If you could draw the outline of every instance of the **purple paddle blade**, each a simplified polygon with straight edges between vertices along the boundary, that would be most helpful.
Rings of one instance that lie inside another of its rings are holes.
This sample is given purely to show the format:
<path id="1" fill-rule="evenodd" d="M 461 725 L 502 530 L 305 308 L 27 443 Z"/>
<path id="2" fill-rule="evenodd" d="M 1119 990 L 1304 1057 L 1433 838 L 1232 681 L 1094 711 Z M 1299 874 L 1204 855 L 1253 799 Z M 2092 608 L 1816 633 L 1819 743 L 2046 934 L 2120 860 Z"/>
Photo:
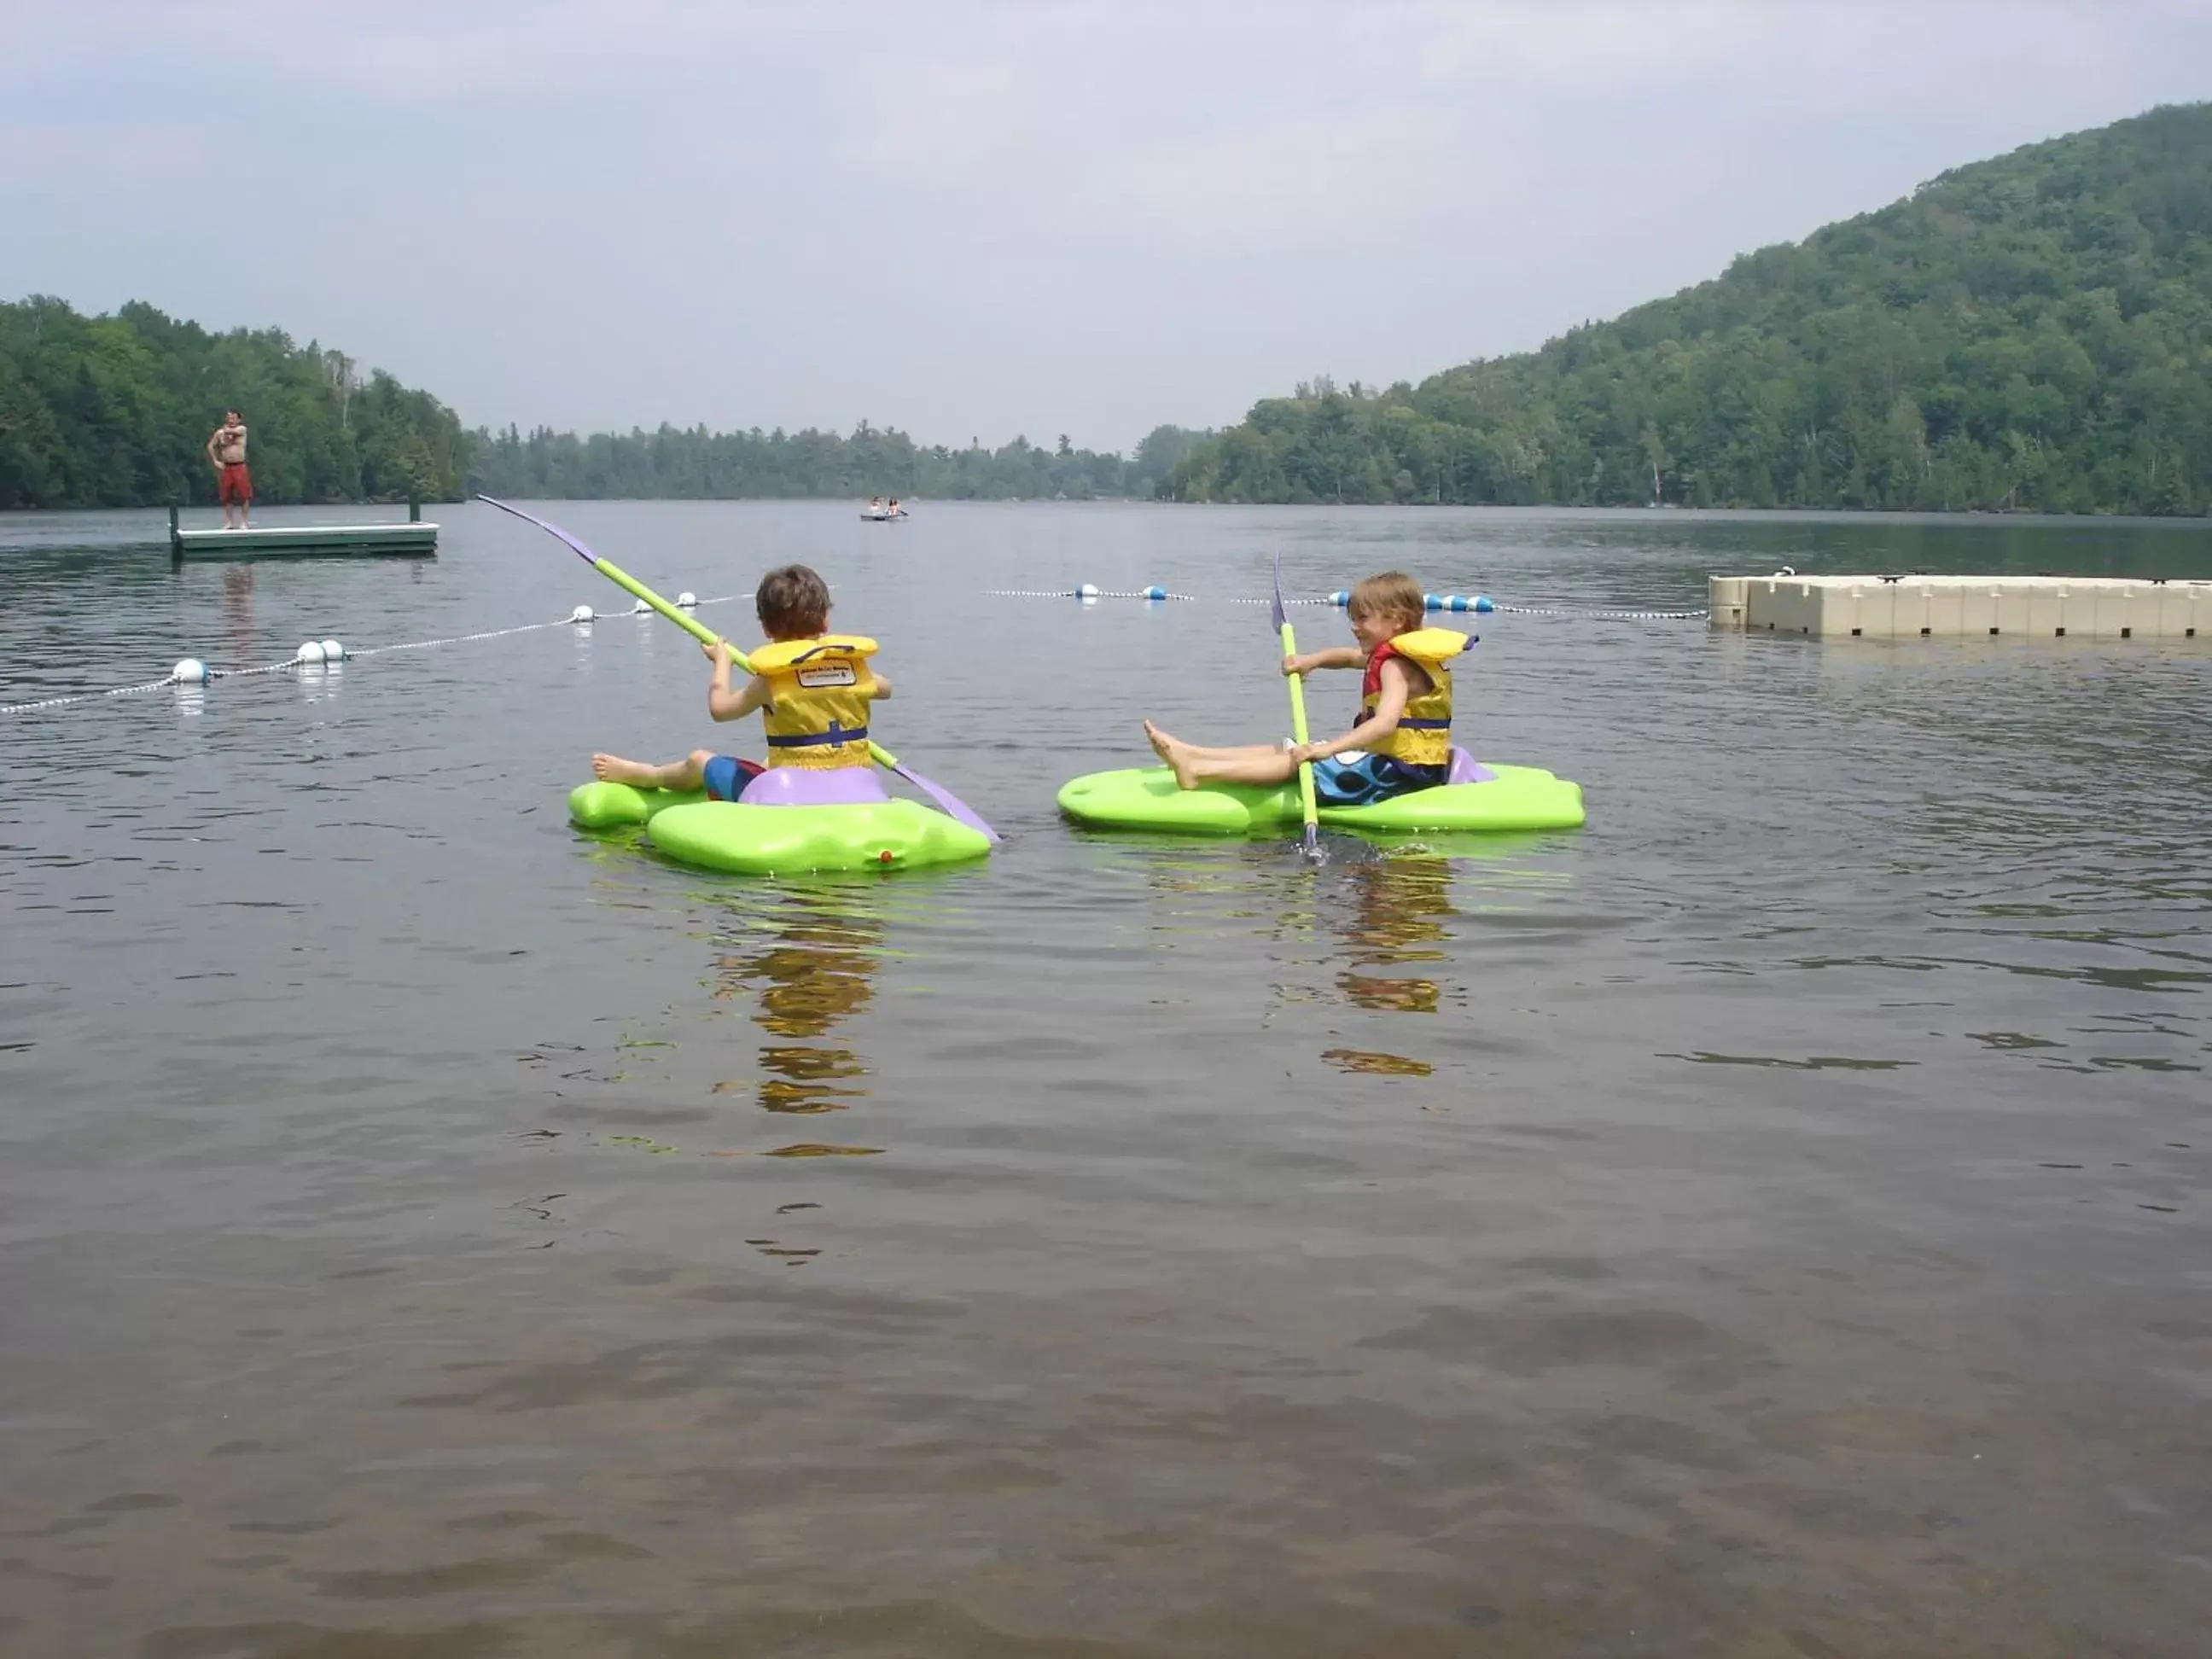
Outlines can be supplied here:
<path id="1" fill-rule="evenodd" d="M 915 773 L 902 763 L 891 764 L 889 769 L 928 796 L 939 809 L 957 820 L 982 834 L 995 844 L 1002 839 L 993 828 L 957 796 L 929 780 Z"/>
<path id="2" fill-rule="evenodd" d="M 588 562 L 597 566 L 599 558 L 580 540 L 558 526 L 507 502 L 479 493 L 476 499 L 535 526 L 550 534 L 576 552 Z"/>

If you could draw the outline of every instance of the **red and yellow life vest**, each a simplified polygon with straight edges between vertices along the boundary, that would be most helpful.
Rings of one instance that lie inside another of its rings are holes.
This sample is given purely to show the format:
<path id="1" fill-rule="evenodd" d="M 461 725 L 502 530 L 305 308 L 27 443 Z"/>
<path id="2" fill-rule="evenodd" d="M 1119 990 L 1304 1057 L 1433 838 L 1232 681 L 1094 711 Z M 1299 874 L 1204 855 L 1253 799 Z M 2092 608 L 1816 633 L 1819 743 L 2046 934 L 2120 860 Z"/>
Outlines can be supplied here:
<path id="1" fill-rule="evenodd" d="M 1411 765 L 1443 765 L 1449 761 L 1452 693 L 1449 662 L 1469 646 L 1469 636 L 1449 629 L 1426 627 L 1395 636 L 1375 649 L 1369 658 L 1363 683 L 1360 721 L 1370 720 L 1380 699 L 1382 665 L 1393 655 L 1405 659 L 1427 678 L 1429 690 L 1408 697 L 1395 732 L 1367 746 L 1371 750 Z"/>
<path id="2" fill-rule="evenodd" d="M 750 653 L 752 670 L 769 682 L 772 701 L 763 714 L 769 765 L 829 769 L 871 764 L 866 714 L 876 684 L 866 659 L 878 649 L 876 641 L 859 636 L 824 635 L 765 644 Z"/>

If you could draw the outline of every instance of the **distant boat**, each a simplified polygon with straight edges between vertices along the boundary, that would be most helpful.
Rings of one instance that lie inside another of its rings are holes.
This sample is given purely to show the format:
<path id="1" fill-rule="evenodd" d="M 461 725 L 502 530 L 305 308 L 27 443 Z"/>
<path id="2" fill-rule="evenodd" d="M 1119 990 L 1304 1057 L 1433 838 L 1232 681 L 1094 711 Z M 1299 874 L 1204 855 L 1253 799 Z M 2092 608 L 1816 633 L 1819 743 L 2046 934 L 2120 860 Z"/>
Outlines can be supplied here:
<path id="1" fill-rule="evenodd" d="M 863 508 L 859 515 L 864 521 L 883 522 L 905 519 L 910 515 L 903 507 L 895 503 L 886 507 L 873 507 Z"/>

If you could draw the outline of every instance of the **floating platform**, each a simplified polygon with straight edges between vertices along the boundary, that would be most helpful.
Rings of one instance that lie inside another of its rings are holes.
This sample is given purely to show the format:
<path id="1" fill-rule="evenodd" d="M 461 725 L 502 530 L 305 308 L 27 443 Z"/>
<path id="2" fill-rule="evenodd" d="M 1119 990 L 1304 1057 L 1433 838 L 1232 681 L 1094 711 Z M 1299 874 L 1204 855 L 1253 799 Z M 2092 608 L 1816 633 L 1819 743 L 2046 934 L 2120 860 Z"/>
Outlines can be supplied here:
<path id="1" fill-rule="evenodd" d="M 2212 581 L 2037 576 L 1869 575 L 1801 576 L 1786 573 L 1768 577 L 1710 577 L 1709 612 L 1712 628 L 1816 637 L 2065 637 L 2123 640 L 2212 638 Z"/>
<path id="2" fill-rule="evenodd" d="M 435 556 L 438 524 L 421 520 L 419 504 L 410 503 L 408 521 L 343 525 L 297 525 L 252 529 L 182 529 L 176 507 L 170 510 L 170 543 L 173 559 L 234 560 L 277 557 L 357 556 Z"/>

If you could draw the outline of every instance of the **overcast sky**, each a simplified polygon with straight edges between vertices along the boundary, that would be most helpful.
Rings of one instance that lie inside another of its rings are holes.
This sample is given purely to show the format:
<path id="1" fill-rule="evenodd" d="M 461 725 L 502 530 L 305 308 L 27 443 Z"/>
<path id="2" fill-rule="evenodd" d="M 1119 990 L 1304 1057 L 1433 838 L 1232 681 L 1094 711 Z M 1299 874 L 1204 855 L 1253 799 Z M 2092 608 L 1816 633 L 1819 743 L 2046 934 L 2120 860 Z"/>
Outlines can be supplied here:
<path id="1" fill-rule="evenodd" d="M 1860 0 L 1322 4 L 1278 0 L 888 5 L 530 0 L 363 4 L 0 1 L 0 297 L 52 292 L 88 311 L 138 298 L 215 327 L 282 325 L 435 392 L 473 425 L 898 425 L 927 441 L 1031 440 L 1124 448 L 1158 422 L 1216 425 L 1316 372 L 1381 383 L 1517 349 L 1718 272 L 1734 254 L 1887 203 L 1947 167 L 2169 102 L 2212 97 L 2212 0 Z"/>

